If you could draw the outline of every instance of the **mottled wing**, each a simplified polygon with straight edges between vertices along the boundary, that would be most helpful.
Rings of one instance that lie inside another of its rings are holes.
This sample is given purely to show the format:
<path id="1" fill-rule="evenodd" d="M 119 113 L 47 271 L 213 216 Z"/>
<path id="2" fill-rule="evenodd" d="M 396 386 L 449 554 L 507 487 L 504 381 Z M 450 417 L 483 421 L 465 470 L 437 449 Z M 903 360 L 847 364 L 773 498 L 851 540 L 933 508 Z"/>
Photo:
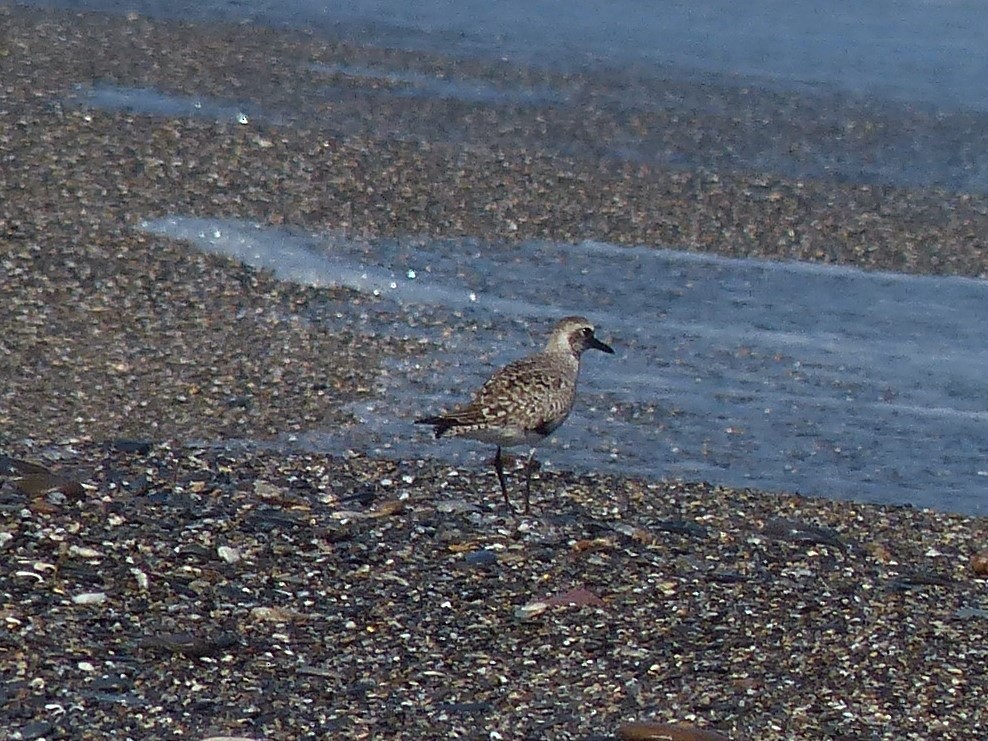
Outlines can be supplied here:
<path id="1" fill-rule="evenodd" d="M 572 407 L 575 392 L 576 374 L 560 360 L 544 355 L 538 355 L 516 361 L 506 366 L 491 377 L 475 395 L 473 400 L 464 408 L 444 416 L 456 425 L 464 427 L 493 425 L 515 426 L 548 434 L 562 423 Z"/>

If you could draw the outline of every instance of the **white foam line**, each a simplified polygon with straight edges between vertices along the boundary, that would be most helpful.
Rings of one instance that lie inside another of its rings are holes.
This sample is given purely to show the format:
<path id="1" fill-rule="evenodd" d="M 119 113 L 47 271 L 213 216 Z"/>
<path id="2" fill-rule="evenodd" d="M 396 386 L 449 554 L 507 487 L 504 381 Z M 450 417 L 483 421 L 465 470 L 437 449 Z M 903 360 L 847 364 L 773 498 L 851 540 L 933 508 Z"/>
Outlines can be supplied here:
<path id="1" fill-rule="evenodd" d="M 405 303 L 435 305 L 461 309 L 482 309 L 506 315 L 550 315 L 546 309 L 523 301 L 504 299 L 465 289 L 449 288 L 434 282 L 427 283 L 398 275 L 379 266 L 353 267 L 351 259 L 329 257 L 317 253 L 304 245 L 315 240 L 285 233 L 273 235 L 274 230 L 254 224 L 247 227 L 236 221 L 174 217 L 142 221 L 141 226 L 147 232 L 191 243 L 204 252 L 229 256 L 251 267 L 270 270 L 278 279 L 315 287 L 347 287 L 364 293 Z M 249 233 L 248 228 L 256 229 L 256 235 Z"/>
<path id="2" fill-rule="evenodd" d="M 740 258 L 727 257 L 714 254 L 641 245 L 623 246 L 592 240 L 588 240 L 568 247 L 610 257 L 626 259 L 630 256 L 658 259 L 674 264 L 690 264 L 713 265 L 748 270 L 755 268 L 768 273 L 777 272 L 817 276 L 844 277 L 868 282 L 909 284 L 914 283 L 952 283 L 984 290 L 988 296 L 988 281 L 983 277 L 947 276 L 931 276 L 875 270 L 867 270 L 845 265 L 769 259 L 760 257 Z"/>

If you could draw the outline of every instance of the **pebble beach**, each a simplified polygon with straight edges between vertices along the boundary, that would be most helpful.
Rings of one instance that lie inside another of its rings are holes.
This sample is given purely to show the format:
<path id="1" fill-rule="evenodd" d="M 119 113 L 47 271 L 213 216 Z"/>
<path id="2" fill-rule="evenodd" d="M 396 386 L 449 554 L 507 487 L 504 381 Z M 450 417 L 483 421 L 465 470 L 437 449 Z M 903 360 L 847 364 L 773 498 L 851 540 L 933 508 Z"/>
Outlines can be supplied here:
<path id="1" fill-rule="evenodd" d="M 954 190 L 772 174 L 739 167 L 752 125 L 785 144 L 824 136 L 825 111 L 781 93 L 649 82 L 648 95 L 697 96 L 691 115 L 658 106 L 628 117 L 607 104 L 610 79 L 465 61 L 474 80 L 580 91 L 580 113 L 551 105 L 476 109 L 458 100 L 369 96 L 346 74 L 330 81 L 346 92 L 329 101 L 298 95 L 297 78 L 345 66 L 391 65 L 442 76 L 447 59 L 326 41 L 302 32 L 241 25 L 197 26 L 145 18 L 6 7 L 0 9 L 0 446 L 0 735 L 14 739 L 190 738 L 739 739 L 971 739 L 987 728 L 984 630 L 988 616 L 988 521 L 954 514 L 687 483 L 544 471 L 533 481 L 533 517 L 505 513 L 490 470 L 447 467 L 429 459 L 378 460 L 357 452 L 318 454 L 282 444 L 294 433 L 353 423 L 345 405 L 371 393 L 384 359 L 416 354 L 418 343 L 355 330 L 354 316 L 388 309 L 356 290 L 302 287 L 138 229 L 142 220 L 180 213 L 375 236 L 412 234 L 668 245 L 727 256 L 798 260 L 918 274 L 988 276 L 988 196 Z M 97 83 L 257 102 L 268 114 L 248 123 L 103 110 L 79 102 Z M 848 101 L 840 134 L 850 150 L 904 134 L 910 125 L 860 101 Z M 913 120 L 949 139 L 978 141 L 975 117 L 916 112 Z M 678 167 L 591 155 L 645 137 Z"/>

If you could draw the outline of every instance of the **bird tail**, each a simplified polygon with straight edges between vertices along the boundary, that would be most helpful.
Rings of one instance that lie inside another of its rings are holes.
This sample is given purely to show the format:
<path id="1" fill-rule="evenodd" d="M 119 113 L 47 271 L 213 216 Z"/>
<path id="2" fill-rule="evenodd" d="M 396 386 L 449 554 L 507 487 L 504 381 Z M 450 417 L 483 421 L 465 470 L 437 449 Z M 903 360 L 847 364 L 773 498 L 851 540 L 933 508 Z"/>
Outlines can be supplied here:
<path id="1" fill-rule="evenodd" d="M 445 417 L 435 416 L 433 417 L 428 417 L 415 420 L 414 424 L 426 424 L 434 426 L 435 437 L 438 438 L 440 437 L 451 428 L 455 426 L 455 422 Z"/>

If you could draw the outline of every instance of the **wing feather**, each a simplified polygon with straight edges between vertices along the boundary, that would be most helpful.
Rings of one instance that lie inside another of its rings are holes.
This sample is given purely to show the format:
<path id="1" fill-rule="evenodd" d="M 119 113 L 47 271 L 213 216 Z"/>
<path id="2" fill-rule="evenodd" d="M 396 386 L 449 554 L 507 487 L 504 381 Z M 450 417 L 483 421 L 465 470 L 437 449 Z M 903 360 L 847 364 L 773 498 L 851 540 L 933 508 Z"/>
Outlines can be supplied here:
<path id="1" fill-rule="evenodd" d="M 570 368 L 550 357 L 540 355 L 521 359 L 506 366 L 492 376 L 476 393 L 469 405 L 443 416 L 455 426 L 476 426 L 510 422 L 511 426 L 517 425 L 527 430 L 554 429 L 562 422 L 572 406 L 575 389 L 575 375 Z"/>

